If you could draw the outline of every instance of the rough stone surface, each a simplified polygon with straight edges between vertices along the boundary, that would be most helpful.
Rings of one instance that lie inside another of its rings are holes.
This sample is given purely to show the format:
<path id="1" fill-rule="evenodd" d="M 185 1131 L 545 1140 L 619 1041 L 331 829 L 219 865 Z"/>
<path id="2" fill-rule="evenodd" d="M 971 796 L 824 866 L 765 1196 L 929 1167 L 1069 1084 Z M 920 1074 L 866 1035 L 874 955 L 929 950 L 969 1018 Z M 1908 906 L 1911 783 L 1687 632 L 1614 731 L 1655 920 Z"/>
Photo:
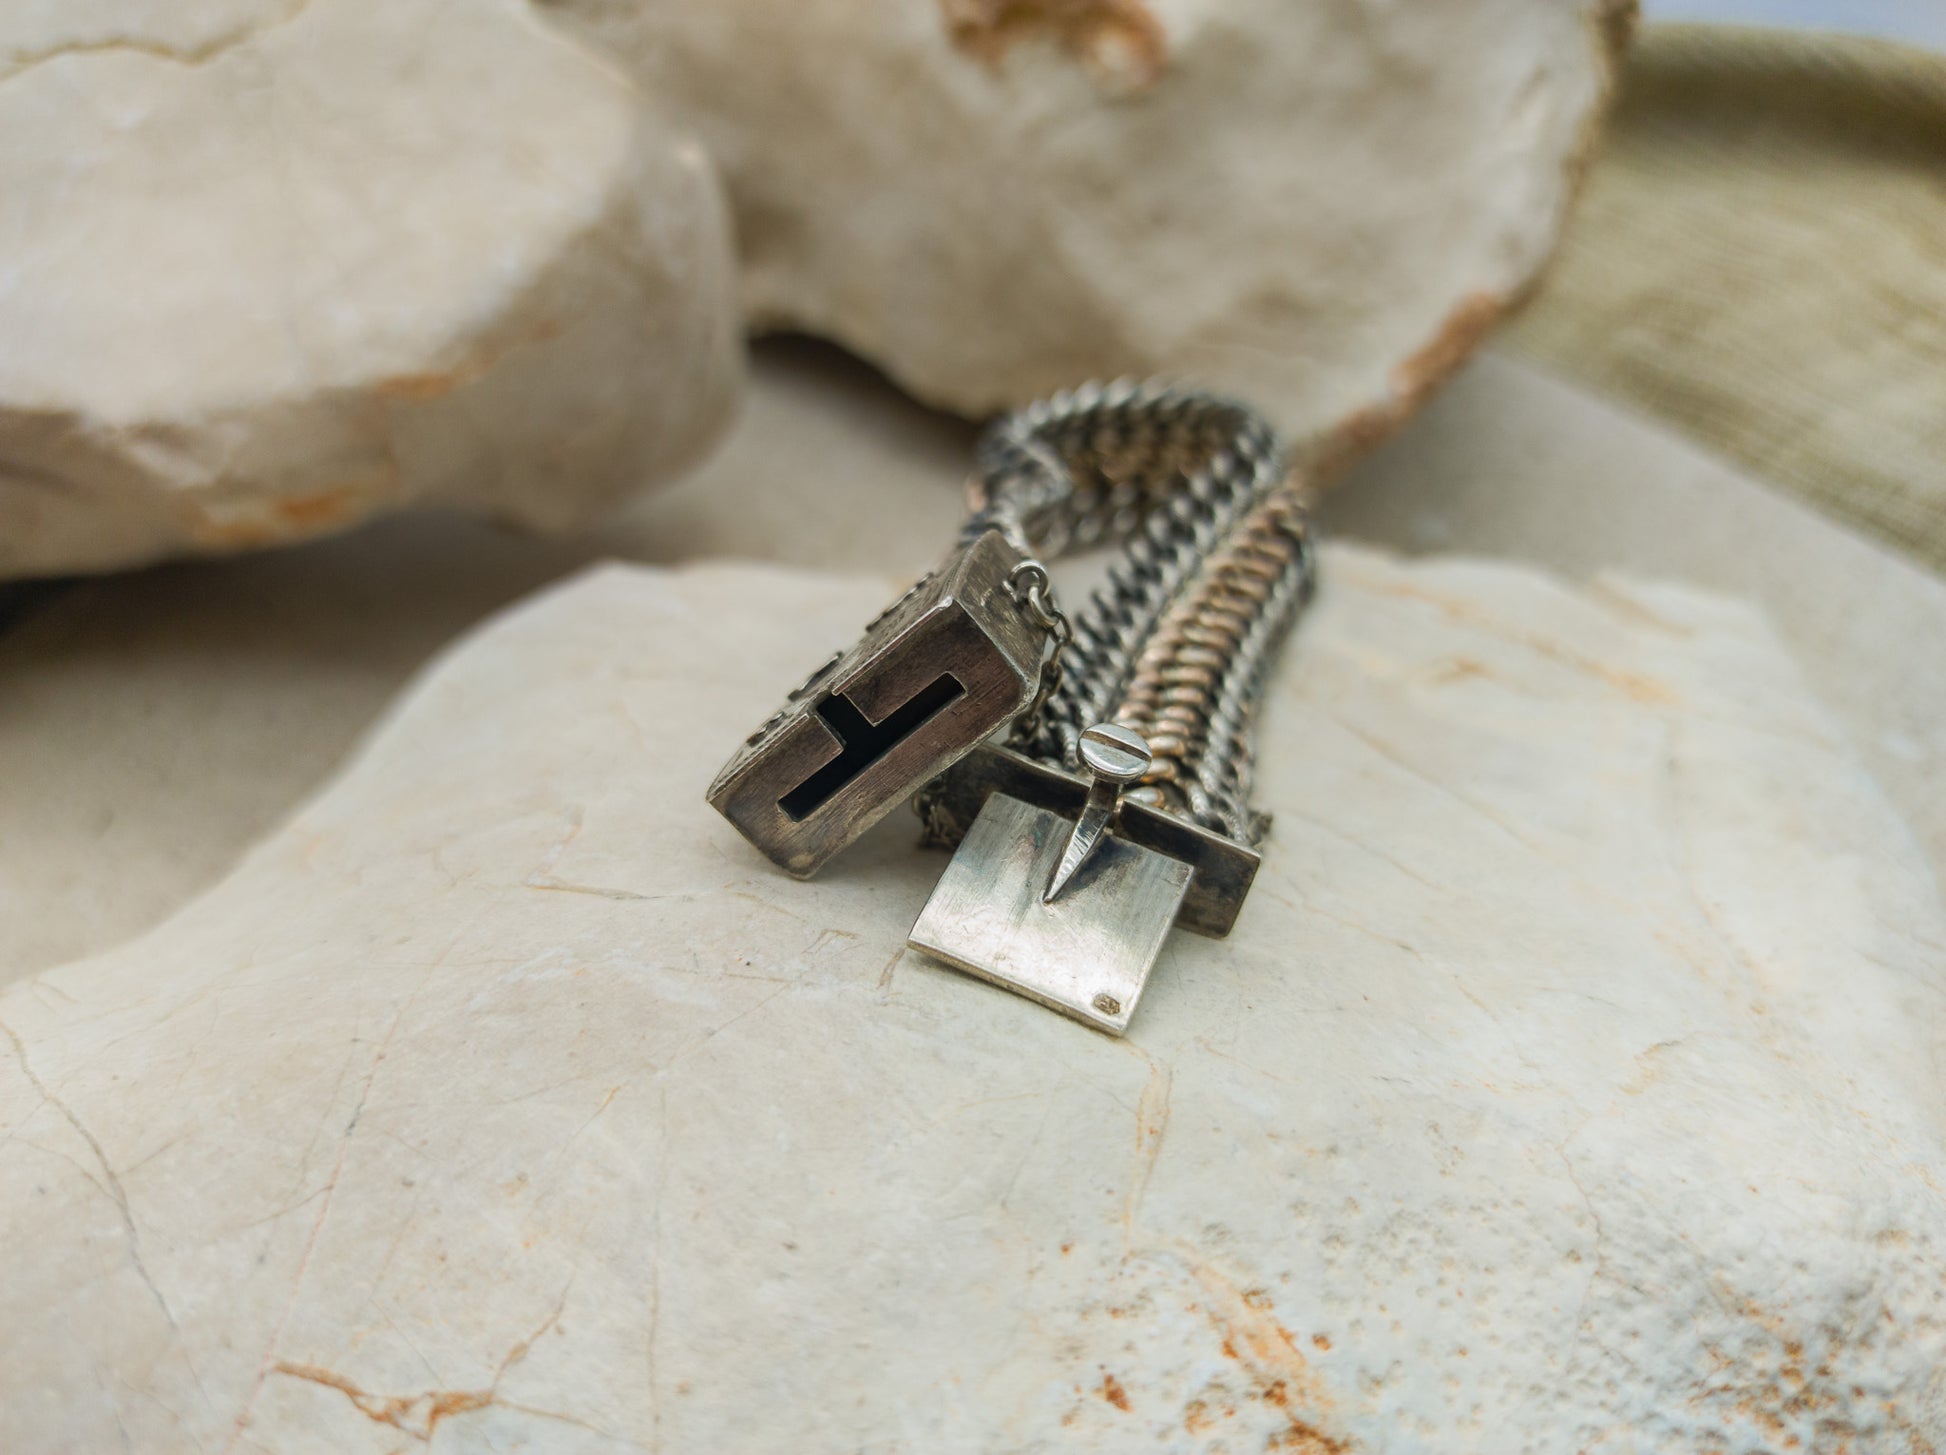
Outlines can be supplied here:
<path id="1" fill-rule="evenodd" d="M 1126 1043 L 897 952 L 938 861 L 890 821 L 827 879 L 802 886 L 774 874 L 700 803 L 716 761 L 795 673 L 882 603 L 882 584 L 747 567 L 592 573 L 496 623 L 435 668 L 346 773 L 216 890 L 134 945 L 21 982 L 0 996 L 0 1447 L 388 1451 L 419 1441 L 473 1449 L 1510 1451 L 1919 1450 L 1946 1439 L 1940 1024 L 1946 915 L 1921 856 L 1750 610 L 1690 591 L 1609 580 L 1579 592 L 1522 569 L 1338 551 L 1270 709 L 1263 798 L 1279 819 L 1263 877 L 1230 942 L 1177 937 Z"/>
<path id="2" fill-rule="evenodd" d="M 1394 444 L 1357 468 L 1321 506 L 1322 530 L 1417 553 L 1465 553 L 1535 562 L 1579 581 L 1606 569 L 1676 580 L 1752 600 L 1775 626 L 1806 676 L 1929 852 L 1942 888 L 1946 888 L 1946 652 L 1946 580 L 1832 520 L 1648 419 L 1494 348 L 1438 398 Z"/>
<path id="3" fill-rule="evenodd" d="M 975 414 L 1099 375 L 1160 372 L 1216 384 L 1255 398 L 1294 430 L 1353 445 L 1391 428 L 1476 344 L 1548 256 L 1593 132 L 1633 0 L 1471 0 L 1376 6 L 1365 0 L 725 0 L 709 4 L 550 0 L 548 11 L 613 54 L 701 132 L 725 174 L 735 208 L 746 302 L 755 321 L 831 336 L 873 360 L 924 399 Z"/>
<path id="4" fill-rule="evenodd" d="M 717 183 L 698 147 L 652 114 L 635 88 L 511 0 L 444 5 L 415 0 L 205 0 L 162 7 L 36 2 L 0 16 L 0 495 L 0 575 L 49 574 L 299 539 L 411 501 L 456 505 L 541 528 L 567 524 L 686 465 L 720 428 L 738 372 L 733 265 Z"/>

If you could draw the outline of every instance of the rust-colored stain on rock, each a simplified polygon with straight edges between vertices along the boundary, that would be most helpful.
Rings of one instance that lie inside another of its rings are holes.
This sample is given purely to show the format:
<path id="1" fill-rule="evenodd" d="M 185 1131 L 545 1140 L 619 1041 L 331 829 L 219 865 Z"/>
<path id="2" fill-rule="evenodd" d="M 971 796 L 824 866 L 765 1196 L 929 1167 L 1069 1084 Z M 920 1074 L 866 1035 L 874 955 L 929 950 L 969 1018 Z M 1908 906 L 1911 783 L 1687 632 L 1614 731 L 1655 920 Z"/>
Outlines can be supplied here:
<path id="1" fill-rule="evenodd" d="M 1544 269 L 1506 293 L 1480 289 L 1460 299 L 1442 320 L 1430 338 L 1393 368 L 1389 381 L 1392 397 L 1348 416 L 1319 442 L 1316 453 L 1316 470 L 1324 483 L 1392 436 L 1479 347 L 1502 320 L 1527 300 L 1544 274 Z M 1588 22 L 1604 80 L 1604 95 L 1610 95 L 1640 17 L 1640 0 L 1601 0 Z M 1579 194 L 1597 146 L 1608 107 L 1605 103 L 1590 109 L 1579 138 L 1566 160 L 1569 201 Z"/>
<path id="2" fill-rule="evenodd" d="M 391 1426 L 421 1441 L 429 1441 L 440 1419 L 490 1406 L 495 1398 L 491 1390 L 431 1391 L 413 1395 L 381 1396 L 367 1393 L 341 1374 L 313 1365 L 282 1361 L 275 1365 L 276 1372 L 330 1388 L 344 1394 L 361 1413 L 375 1422 Z"/>
<path id="3" fill-rule="evenodd" d="M 1264 1287 L 1239 1288 L 1207 1261 L 1196 1260 L 1189 1266 L 1208 1296 L 1204 1309 L 1220 1339 L 1221 1353 L 1243 1367 L 1254 1381 L 1253 1396 L 1281 1412 L 1287 1423 L 1265 1448 L 1291 1455 L 1350 1455 L 1354 1447 L 1347 1437 L 1331 1433 L 1326 1426 L 1334 1401 L 1299 1349 L 1296 1337 L 1275 1317 L 1273 1296 Z M 1194 1409 L 1185 1411 L 1186 1427 L 1208 1420 L 1207 1403 L 1198 1400 Z"/>
<path id="4" fill-rule="evenodd" d="M 486 376 L 509 354 L 518 349 L 552 340 L 561 333 L 561 324 L 549 318 L 514 334 L 478 343 L 448 367 L 415 373 L 391 375 L 372 386 L 379 397 L 401 403 L 422 403 L 441 398 Z"/>
<path id="5" fill-rule="evenodd" d="M 313 495 L 292 497 L 273 502 L 275 513 L 284 521 L 301 530 L 320 530 L 346 522 L 353 517 L 362 503 L 352 491 L 330 490 Z"/>
<path id="6" fill-rule="evenodd" d="M 197 543 L 219 549 L 240 549 L 267 546 L 320 534 L 354 523 L 369 509 L 376 492 L 375 486 L 359 481 L 314 492 L 254 503 L 248 510 L 232 514 L 206 510 L 196 522 Z"/>
<path id="7" fill-rule="evenodd" d="M 1329 1435 L 1302 1421 L 1293 1417 L 1290 1427 L 1273 1435 L 1265 1447 L 1267 1452 L 1283 1452 L 1287 1455 L 1349 1455 L 1353 1448 L 1348 1440 Z"/>
<path id="8" fill-rule="evenodd" d="M 1099 1392 L 1102 1398 L 1123 1412 L 1129 1411 L 1130 1403 L 1125 1389 L 1113 1374 L 1104 1370 Z"/>
<path id="9" fill-rule="evenodd" d="M 1837 1366 L 1884 1334 L 1880 1329 L 1800 1329 L 1786 1313 L 1762 1307 L 1753 1299 L 1724 1290 L 1723 1305 L 1764 1337 L 1732 1352 L 1711 1344 L 1704 1347 L 1711 1366 L 1689 1401 L 1691 1410 L 1715 1422 L 1724 1436 L 1741 1427 L 1756 1427 L 1771 1448 L 1801 1449 L 1806 1441 L 1789 1426 L 1814 1434 L 1814 1448 L 1836 1451 L 1863 1450 L 1876 1434 L 1896 1435 L 1910 1455 L 1937 1455 L 1937 1443 L 1892 1401 L 1883 1404 L 1884 1427 L 1865 1414 L 1864 1389 Z M 1881 1310 L 1886 1324 L 1897 1323 L 1890 1308 Z M 1817 1350 L 1807 1350 L 1806 1335 L 1818 1339 Z"/>
<path id="10" fill-rule="evenodd" d="M 565 1289 L 557 1306 L 531 1334 L 513 1344 L 499 1362 L 486 1387 L 471 1389 L 436 1389 L 401 1395 L 382 1395 L 369 1392 L 342 1373 L 320 1365 L 294 1360 L 265 1361 L 264 1374 L 275 1373 L 339 1392 L 367 1419 L 403 1432 L 419 1443 L 430 1444 L 442 1419 L 506 1403 L 499 1398 L 500 1383 L 509 1370 L 524 1361 L 543 1334 L 558 1328 L 567 1297 Z M 239 1434 L 249 1422 L 250 1407 L 248 1403 L 235 1424 Z M 546 1418 L 563 1419 L 561 1414 L 508 1405 Z"/>
<path id="11" fill-rule="evenodd" d="M 1447 315 L 1436 332 L 1423 346 L 1395 367 L 1391 380 L 1393 392 L 1414 413 L 1427 397 L 1475 352 L 1508 310 L 1507 299 L 1492 292 L 1477 292 L 1462 299 Z"/>
<path id="12" fill-rule="evenodd" d="M 1350 415 L 1317 444 L 1314 468 L 1321 480 L 1327 481 L 1389 438 L 1426 403 L 1435 391 L 1474 354 L 1515 301 L 1492 291 L 1470 293 L 1448 312 L 1428 340 L 1390 370 L 1388 398 Z"/>
<path id="13" fill-rule="evenodd" d="M 439 398 L 477 377 L 479 373 L 464 369 L 455 369 L 389 376 L 375 385 L 375 391 L 385 398 L 407 402 L 422 402 Z"/>
<path id="14" fill-rule="evenodd" d="M 1617 668 L 1572 650 L 1544 632 L 1492 617 L 1470 602 L 1415 586 L 1379 587 L 1385 595 L 1426 604 L 1453 621 L 1488 632 L 1518 644 L 1566 668 L 1592 676 L 1637 703 L 1647 706 L 1670 706 L 1680 701 L 1676 692 L 1666 684 L 1644 674 Z M 1463 680 L 1480 674 L 1465 669 L 1466 659 L 1461 658 L 1436 681 L 1443 683 Z"/>
<path id="15" fill-rule="evenodd" d="M 1168 66 L 1167 37 L 1158 20 L 1140 0 L 940 0 L 948 34 L 956 48 L 996 67 L 1019 40 L 1046 38 L 1102 74 L 1138 90 L 1154 84 Z"/>

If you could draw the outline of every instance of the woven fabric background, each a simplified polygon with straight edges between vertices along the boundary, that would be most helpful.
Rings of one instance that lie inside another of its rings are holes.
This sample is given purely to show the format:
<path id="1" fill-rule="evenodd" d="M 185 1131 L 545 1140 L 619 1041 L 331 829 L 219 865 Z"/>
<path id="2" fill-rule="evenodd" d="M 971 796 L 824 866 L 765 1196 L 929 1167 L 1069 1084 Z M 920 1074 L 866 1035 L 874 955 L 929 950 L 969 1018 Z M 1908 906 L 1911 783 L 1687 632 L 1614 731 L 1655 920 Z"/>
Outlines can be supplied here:
<path id="1" fill-rule="evenodd" d="M 1553 273 L 1507 337 L 1511 347 L 1657 417 L 1845 519 L 1946 571 L 1946 56 L 1880 41 L 1825 34 L 1684 25 L 1649 25 L 1639 35 L 1614 119 Z"/>

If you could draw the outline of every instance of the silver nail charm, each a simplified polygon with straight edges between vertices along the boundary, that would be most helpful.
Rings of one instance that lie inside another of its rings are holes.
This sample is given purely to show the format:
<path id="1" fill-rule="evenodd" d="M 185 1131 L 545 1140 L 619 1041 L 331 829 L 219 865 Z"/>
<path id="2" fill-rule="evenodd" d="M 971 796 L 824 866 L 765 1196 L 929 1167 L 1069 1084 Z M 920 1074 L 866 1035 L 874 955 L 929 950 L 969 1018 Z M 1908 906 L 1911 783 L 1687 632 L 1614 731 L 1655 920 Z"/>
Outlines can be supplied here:
<path id="1" fill-rule="evenodd" d="M 1139 782 L 1154 760 L 1147 740 L 1134 730 L 1112 723 L 1101 723 L 1084 730 L 1079 739 L 1079 758 L 1092 774 L 1088 797 L 1054 874 L 1042 895 L 1043 903 L 1052 904 L 1097 850 L 1117 813 L 1122 793 L 1129 785 Z"/>

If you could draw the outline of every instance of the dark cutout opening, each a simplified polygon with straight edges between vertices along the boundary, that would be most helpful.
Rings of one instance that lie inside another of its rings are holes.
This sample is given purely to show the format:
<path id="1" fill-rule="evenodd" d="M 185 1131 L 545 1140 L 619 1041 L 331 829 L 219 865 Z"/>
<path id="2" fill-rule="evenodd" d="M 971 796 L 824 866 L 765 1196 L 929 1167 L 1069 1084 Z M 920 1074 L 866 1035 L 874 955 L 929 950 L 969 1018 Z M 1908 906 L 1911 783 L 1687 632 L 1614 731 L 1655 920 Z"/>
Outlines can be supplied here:
<path id="1" fill-rule="evenodd" d="M 872 724 L 844 695 L 828 694 L 814 711 L 841 743 L 841 754 L 778 800 L 781 811 L 793 822 L 802 821 L 827 803 L 880 758 L 964 693 L 964 686 L 952 674 L 941 674 L 878 724 Z"/>

